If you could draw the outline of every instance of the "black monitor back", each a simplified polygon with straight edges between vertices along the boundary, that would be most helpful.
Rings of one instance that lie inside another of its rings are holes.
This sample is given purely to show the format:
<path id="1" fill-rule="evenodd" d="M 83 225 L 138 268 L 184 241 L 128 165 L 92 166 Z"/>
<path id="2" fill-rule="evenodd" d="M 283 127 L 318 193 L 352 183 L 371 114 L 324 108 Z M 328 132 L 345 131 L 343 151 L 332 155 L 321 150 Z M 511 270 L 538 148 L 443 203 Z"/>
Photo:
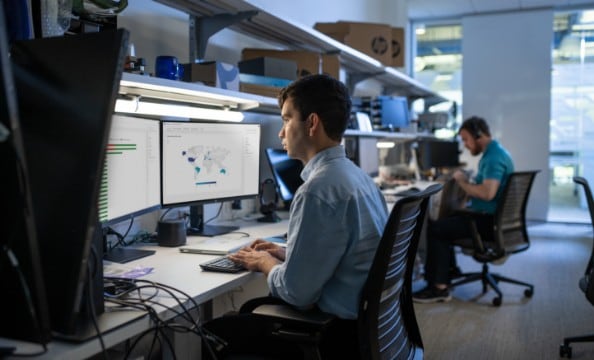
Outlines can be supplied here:
<path id="1" fill-rule="evenodd" d="M 281 149 L 266 148 L 266 156 L 269 164 L 277 187 L 277 191 L 286 206 L 290 204 L 296 191 L 303 182 L 302 178 L 300 176 L 303 166 L 302 162 L 296 159 L 290 158 L 285 150 Z"/>
<path id="2" fill-rule="evenodd" d="M 460 150 L 459 149 L 459 144 L 457 141 L 453 141 L 434 139 L 425 139 L 419 142 L 419 154 L 418 159 L 421 170 L 427 170 L 434 168 L 455 167 L 460 166 L 459 159 Z"/>
<path id="3" fill-rule="evenodd" d="M 88 34 L 15 42 L 11 50 L 27 164 L 29 171 L 33 207 L 42 263 L 52 330 L 60 334 L 74 334 L 80 315 L 83 292 L 88 275 L 89 260 L 100 267 L 100 256 L 91 253 L 91 244 L 97 221 L 97 199 L 108 134 L 122 71 L 128 36 L 125 29 Z"/>
<path id="4" fill-rule="evenodd" d="M 0 228 L 3 232 L 0 236 L 0 288 L 2 292 L 0 299 L 0 337 L 8 337 L 42 343 L 48 342 L 50 338 L 49 320 L 34 220 L 32 215 L 32 204 L 29 190 L 29 178 L 20 130 L 17 102 L 11 65 L 8 57 L 9 47 L 5 26 L 4 7 L 0 5 L 0 166 L 2 174 L 0 178 L 0 197 L 4 211 L 0 221 Z"/>

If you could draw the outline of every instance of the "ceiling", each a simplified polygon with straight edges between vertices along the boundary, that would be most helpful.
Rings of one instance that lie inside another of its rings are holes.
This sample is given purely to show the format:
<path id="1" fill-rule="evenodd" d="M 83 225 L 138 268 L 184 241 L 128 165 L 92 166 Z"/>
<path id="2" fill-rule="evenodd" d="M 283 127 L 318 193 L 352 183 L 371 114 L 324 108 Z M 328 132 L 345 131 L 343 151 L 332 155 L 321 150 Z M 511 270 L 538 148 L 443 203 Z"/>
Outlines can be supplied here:
<path id="1" fill-rule="evenodd" d="M 549 7 L 553 7 L 561 10 L 570 8 L 589 7 L 594 8 L 594 0 L 408 0 L 408 13 L 411 20 L 460 17 L 464 15 L 474 15 L 483 13 L 517 11 L 538 8 Z"/>

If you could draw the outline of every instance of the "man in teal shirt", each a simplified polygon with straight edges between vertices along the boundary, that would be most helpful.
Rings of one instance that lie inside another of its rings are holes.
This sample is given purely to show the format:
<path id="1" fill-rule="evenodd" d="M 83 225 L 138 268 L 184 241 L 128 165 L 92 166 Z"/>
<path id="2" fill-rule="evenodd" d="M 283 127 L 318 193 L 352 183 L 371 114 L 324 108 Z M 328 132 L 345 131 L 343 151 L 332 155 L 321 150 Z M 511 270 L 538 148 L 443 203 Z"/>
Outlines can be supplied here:
<path id="1" fill-rule="evenodd" d="M 479 162 L 477 175 L 472 182 L 463 171 L 457 171 L 452 175 L 458 184 L 470 199 L 469 209 L 490 214 L 495 214 L 497 202 L 510 175 L 515 169 L 510 155 L 497 141 L 492 138 L 488 125 L 484 119 L 477 117 L 471 117 L 463 122 L 459 134 L 465 146 L 473 156 L 483 154 Z M 463 216 L 453 216 L 429 222 L 427 236 L 427 254 L 425 268 L 425 279 L 428 285 L 423 289 L 413 294 L 413 300 L 420 303 L 429 303 L 441 301 L 447 301 L 451 299 L 448 288 L 450 280 L 450 269 L 455 266 L 455 257 L 452 249 L 452 240 L 470 237 L 470 229 L 467 219 Z M 477 221 L 478 232 L 485 238 L 490 238 L 492 230 L 492 217 L 485 217 Z"/>

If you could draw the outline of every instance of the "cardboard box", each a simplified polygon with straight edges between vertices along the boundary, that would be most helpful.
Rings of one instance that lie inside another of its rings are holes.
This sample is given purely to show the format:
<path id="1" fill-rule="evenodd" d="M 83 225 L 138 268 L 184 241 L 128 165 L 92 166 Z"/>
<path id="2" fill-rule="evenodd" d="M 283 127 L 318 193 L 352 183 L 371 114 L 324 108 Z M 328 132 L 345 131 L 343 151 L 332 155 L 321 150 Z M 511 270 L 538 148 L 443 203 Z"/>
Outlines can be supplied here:
<path id="1" fill-rule="evenodd" d="M 256 75 L 240 73 L 239 75 L 240 83 L 248 83 L 262 85 L 277 87 L 281 87 L 280 88 L 288 86 L 292 81 L 287 79 L 276 78 L 272 77 Z"/>
<path id="2" fill-rule="evenodd" d="M 299 77 L 312 74 L 320 74 L 320 64 L 321 58 L 319 53 L 308 51 L 275 50 L 254 48 L 246 48 L 242 50 L 242 60 L 248 60 L 263 57 L 269 57 L 296 61 L 297 67 L 296 77 Z"/>
<path id="3" fill-rule="evenodd" d="M 295 80 L 297 77 L 297 64 L 294 60 L 271 57 L 260 57 L 256 58 L 239 61 L 238 66 L 241 74 L 250 74 L 282 79 Z"/>
<path id="4" fill-rule="evenodd" d="M 335 79 L 339 79 L 340 67 L 340 60 L 338 54 L 322 54 L 322 73 L 334 77 Z"/>
<path id="5" fill-rule="evenodd" d="M 376 59 L 385 65 L 392 65 L 391 41 L 392 37 L 392 28 L 387 24 L 339 21 L 334 23 L 316 23 L 314 26 L 315 29 L 335 39 Z"/>
<path id="6" fill-rule="evenodd" d="M 206 85 L 225 89 L 239 91 L 239 70 L 237 66 L 217 61 L 210 61 L 212 62 L 196 63 L 182 64 L 183 70 L 183 81 L 190 82 L 202 82 Z"/>
<path id="7" fill-rule="evenodd" d="M 259 95 L 273 98 L 277 98 L 282 88 L 278 87 L 268 86 L 256 84 L 246 83 L 240 82 L 240 91 L 243 92 Z"/>
<path id="8" fill-rule="evenodd" d="M 392 34 L 391 49 L 392 54 L 391 66 L 398 67 L 404 67 L 405 63 L 405 37 L 404 28 L 393 27 L 391 30 Z"/>

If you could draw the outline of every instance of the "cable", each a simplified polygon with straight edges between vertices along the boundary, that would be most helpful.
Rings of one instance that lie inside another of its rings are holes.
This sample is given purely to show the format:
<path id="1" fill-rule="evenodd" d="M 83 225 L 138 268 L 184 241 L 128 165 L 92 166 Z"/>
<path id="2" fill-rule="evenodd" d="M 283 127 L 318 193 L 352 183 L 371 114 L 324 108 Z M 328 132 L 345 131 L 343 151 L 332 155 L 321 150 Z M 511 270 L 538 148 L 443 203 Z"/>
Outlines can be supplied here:
<path id="1" fill-rule="evenodd" d="M 165 210 L 161 216 L 160 215 L 159 222 L 163 221 L 164 217 L 174 208 L 169 208 L 166 211 Z"/>
<path id="2" fill-rule="evenodd" d="M 9 261 L 10 264 L 17 274 L 19 284 L 20 284 L 34 328 L 34 330 L 38 338 L 41 338 L 41 328 L 39 322 L 40 321 L 37 315 L 29 287 L 25 277 L 21 269 L 17 258 L 12 251 L 6 244 L 2 246 L 3 253 Z M 38 356 L 46 353 L 48 349 L 45 343 L 38 343 L 43 347 L 39 352 L 22 354 L 18 353 L 12 353 L 11 356 L 20 357 L 29 357 Z"/>
<path id="3" fill-rule="evenodd" d="M 206 224 L 217 218 L 220 214 L 222 210 L 224 202 L 221 202 L 218 210 L 215 216 L 214 216 L 206 221 L 204 221 L 204 224 Z"/>
<path id="4" fill-rule="evenodd" d="M 100 345 L 104 359 L 108 360 L 109 358 L 103 336 L 99 328 L 94 301 L 94 295 L 93 278 L 100 263 L 102 267 L 102 263 L 98 256 L 96 251 L 95 246 L 91 246 L 92 261 L 87 261 L 87 310 L 89 313 L 92 323 L 97 335 Z M 92 264 L 95 264 L 95 268 L 94 270 L 91 268 Z"/>
<path id="5" fill-rule="evenodd" d="M 106 301 L 119 306 L 123 309 L 126 307 L 147 311 L 152 320 L 156 324 L 152 328 L 145 331 L 134 340 L 127 350 L 126 358 L 128 357 L 140 341 L 149 334 L 153 334 L 153 339 L 151 343 L 151 353 L 157 340 L 168 347 L 175 358 L 173 346 L 164 331 L 166 329 L 176 332 L 190 332 L 195 334 L 206 340 L 206 347 L 213 359 L 217 358 L 211 346 L 211 342 L 219 347 L 226 345 L 226 342 L 222 339 L 202 328 L 199 317 L 194 317 L 187 306 L 188 302 L 192 304 L 194 309 L 200 308 L 193 298 L 184 292 L 167 285 L 147 280 L 137 279 L 124 279 L 107 277 L 104 279 L 110 283 L 110 287 L 123 289 L 120 293 L 114 294 L 106 294 Z M 161 307 L 172 313 L 178 318 L 184 319 L 190 325 L 178 324 L 173 324 L 163 321 L 157 314 L 156 307 Z M 160 291 L 166 292 L 177 304 L 176 308 L 164 305 L 155 300 Z M 149 289 L 155 290 L 148 297 L 142 293 Z M 177 294 L 181 294 L 188 301 L 183 301 Z"/>

